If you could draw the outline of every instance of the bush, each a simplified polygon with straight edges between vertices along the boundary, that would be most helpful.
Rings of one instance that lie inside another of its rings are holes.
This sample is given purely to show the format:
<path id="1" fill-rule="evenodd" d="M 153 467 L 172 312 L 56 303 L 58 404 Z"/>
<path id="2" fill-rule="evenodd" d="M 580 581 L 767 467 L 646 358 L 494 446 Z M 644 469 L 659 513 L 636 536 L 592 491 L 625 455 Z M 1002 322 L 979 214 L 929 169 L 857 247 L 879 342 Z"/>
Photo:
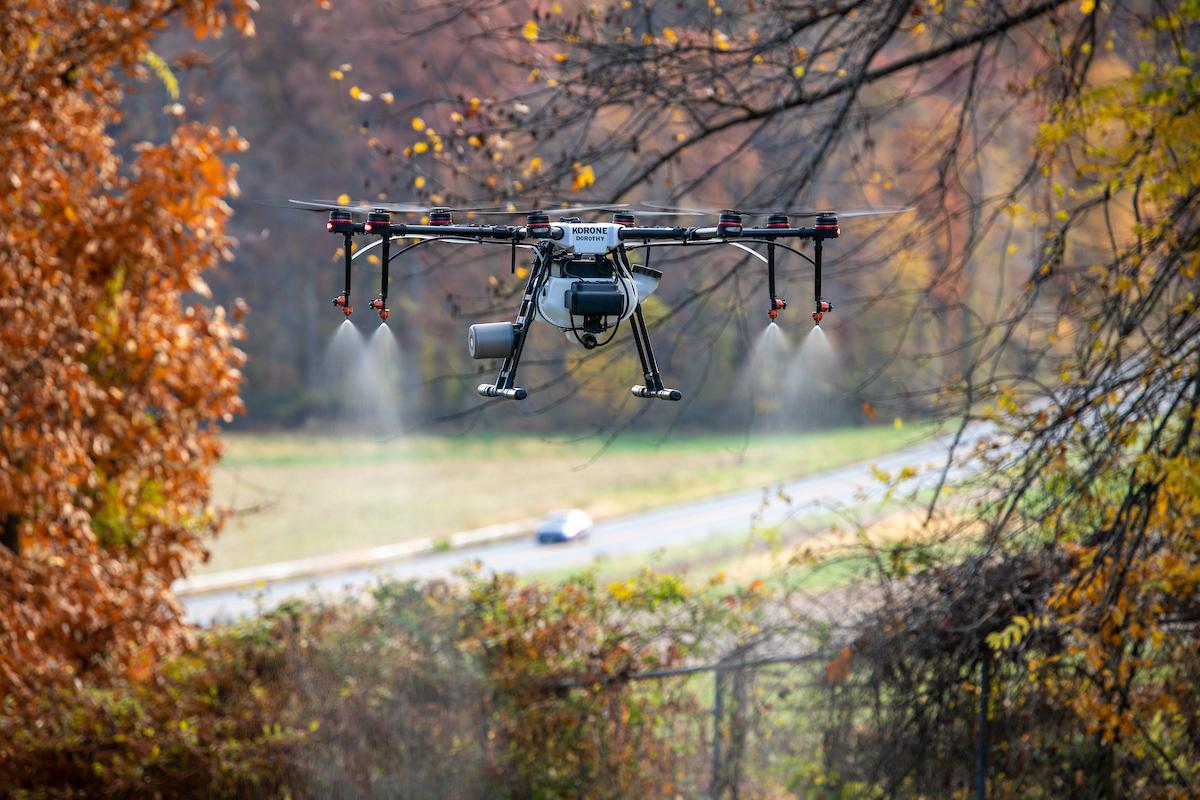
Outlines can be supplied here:
<path id="1" fill-rule="evenodd" d="M 330 606 L 294 603 L 256 619 L 198 633 L 192 645 L 147 670 L 145 678 L 56 689 L 31 702 L 7 698 L 0 724 L 0 793 L 20 797 L 376 797 L 479 797 L 636 796 L 670 783 L 662 757 L 673 745 L 656 724 L 663 714 L 693 712 L 695 699 L 683 689 L 672 693 L 619 680 L 630 672 L 674 664 L 699 651 L 709 632 L 735 624 L 743 604 L 737 595 L 694 595 L 675 579 L 650 574 L 600 588 L 587 576 L 555 586 L 518 582 L 514 577 L 473 578 L 464 585 L 387 583 L 374 588 L 364 603 Z"/>

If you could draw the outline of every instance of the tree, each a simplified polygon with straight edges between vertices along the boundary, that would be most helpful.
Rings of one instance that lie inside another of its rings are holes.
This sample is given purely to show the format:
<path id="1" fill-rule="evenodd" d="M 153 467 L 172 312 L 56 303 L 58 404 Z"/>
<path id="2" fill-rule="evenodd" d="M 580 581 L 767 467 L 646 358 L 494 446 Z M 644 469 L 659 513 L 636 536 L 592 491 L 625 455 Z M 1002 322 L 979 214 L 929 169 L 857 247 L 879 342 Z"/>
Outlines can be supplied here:
<path id="1" fill-rule="evenodd" d="M 1200 617 L 1200 507 L 1200 311 L 1195 278 L 1200 262 L 1200 163 L 1195 53 L 1200 42 L 1200 7 L 1194 2 L 912 2 L 668 4 L 624 0 L 606 7 L 554 2 L 543 8 L 510 2 L 432 9 L 428 25 L 448 25 L 528 79 L 528 91 L 479 99 L 446 94 L 422 114 L 439 133 L 395 150 L 402 168 L 435 174 L 442 189 L 507 197 L 584 188 L 613 199 L 718 197 L 753 206 L 844 200 L 912 202 L 918 213 L 859 253 L 850 275 L 858 294 L 850 308 L 883 311 L 872 333 L 884 334 L 905 375 L 892 368 L 896 396 L 928 396 L 956 412 L 964 426 L 981 418 L 1000 431 L 979 451 L 965 454 L 988 467 L 977 507 L 949 544 L 914 540 L 890 547 L 882 561 L 887 601 L 863 624 L 856 647 L 882 703 L 839 753 L 845 771 L 894 793 L 941 794 L 968 783 L 971 757 L 961 734 L 999 717 L 992 743 L 978 746 L 985 777 L 990 749 L 1001 789 L 1022 797 L 1037 789 L 1091 797 L 1195 795 L 1197 788 L 1196 638 Z M 881 244 L 900 268 L 883 281 L 868 276 Z M 859 197 L 837 186 L 843 174 L 860 187 Z"/>
<path id="2" fill-rule="evenodd" d="M 239 410 L 239 329 L 224 309 L 193 301 L 209 293 L 202 273 L 230 255 L 225 197 L 236 192 L 235 171 L 223 159 L 247 146 L 236 134 L 178 120 L 185 109 L 171 102 L 164 111 L 174 131 L 161 142 L 139 142 L 126 158 L 119 153 L 110 130 L 120 122 L 124 76 L 143 77 L 157 71 L 171 92 L 173 77 L 149 45 L 171 17 L 179 17 L 197 36 L 216 35 L 228 21 L 251 33 L 250 0 L 224 6 L 212 0 L 161 1 L 119 7 L 100 2 L 44 2 L 9 5 L 0 11 L 0 80 L 6 88 L 0 103 L 0 176 L 0 350 L 0 517 L 5 525 L 0 567 L 0 694 L 31 692 L 45 682 L 111 667 L 145 675 L 156 654 L 183 634 L 169 586 L 199 554 L 219 519 L 208 506 L 210 470 L 219 452 L 216 425 Z"/>

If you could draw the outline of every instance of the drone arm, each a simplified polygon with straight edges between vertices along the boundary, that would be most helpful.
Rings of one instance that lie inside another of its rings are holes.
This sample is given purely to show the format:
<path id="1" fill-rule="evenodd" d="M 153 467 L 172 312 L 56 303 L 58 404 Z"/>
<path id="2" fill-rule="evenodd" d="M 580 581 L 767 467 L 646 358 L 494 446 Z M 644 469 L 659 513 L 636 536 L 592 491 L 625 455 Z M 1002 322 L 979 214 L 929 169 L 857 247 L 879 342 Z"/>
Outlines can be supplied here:
<path id="1" fill-rule="evenodd" d="M 499 241 L 519 241 L 527 237 L 524 229 L 507 226 L 455 225 L 415 225 L 404 223 L 393 223 L 390 227 L 391 236 L 406 236 L 411 235 L 445 237 L 460 237 L 474 239 L 483 239 Z"/>
<path id="2" fill-rule="evenodd" d="M 639 240 L 647 241 L 652 240 L 686 240 L 693 229 L 678 227 L 671 228 L 665 227 L 622 227 L 618 232 L 620 241 Z"/>

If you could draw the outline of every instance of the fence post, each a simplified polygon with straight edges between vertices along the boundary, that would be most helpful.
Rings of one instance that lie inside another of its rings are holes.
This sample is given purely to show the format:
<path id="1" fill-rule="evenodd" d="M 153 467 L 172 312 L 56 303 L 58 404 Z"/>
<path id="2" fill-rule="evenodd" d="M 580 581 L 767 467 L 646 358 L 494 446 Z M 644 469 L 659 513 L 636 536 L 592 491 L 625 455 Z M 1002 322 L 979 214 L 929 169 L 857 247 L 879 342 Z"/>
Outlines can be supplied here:
<path id="1" fill-rule="evenodd" d="M 988 733 L 988 715 L 990 696 L 990 672 L 991 654 L 985 646 L 981 662 L 980 697 L 979 712 L 977 726 L 975 778 L 977 800 L 986 800 Z"/>
<path id="2" fill-rule="evenodd" d="M 710 794 L 714 800 L 719 800 L 722 792 L 722 727 L 724 680 L 724 670 L 718 665 L 714 671 L 713 735 Z"/>

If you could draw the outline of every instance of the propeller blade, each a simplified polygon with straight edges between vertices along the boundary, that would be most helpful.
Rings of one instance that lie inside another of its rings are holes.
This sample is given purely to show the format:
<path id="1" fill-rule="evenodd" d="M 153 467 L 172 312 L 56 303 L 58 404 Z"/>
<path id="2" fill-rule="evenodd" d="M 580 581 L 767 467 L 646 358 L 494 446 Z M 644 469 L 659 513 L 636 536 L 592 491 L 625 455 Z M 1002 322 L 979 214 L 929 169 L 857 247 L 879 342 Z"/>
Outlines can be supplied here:
<path id="1" fill-rule="evenodd" d="M 446 208 L 453 212 L 472 213 L 498 213 L 496 205 L 462 206 L 453 206 L 429 204 L 379 202 L 369 204 L 342 204 L 331 201 L 317 200 L 312 201 L 289 199 L 288 202 L 305 210 L 320 211 L 345 210 L 360 213 L 367 213 L 371 211 L 380 210 L 398 214 L 415 214 L 424 215 L 435 209 Z"/>
<path id="2" fill-rule="evenodd" d="M 649 216 L 709 216 L 718 214 L 724 209 L 705 209 L 673 206 L 654 202 L 643 201 L 640 205 L 652 210 L 634 212 Z"/>
<path id="3" fill-rule="evenodd" d="M 782 214 L 800 218 L 814 217 L 824 214 L 832 214 L 840 218 L 846 218 L 898 214 L 913 210 L 911 206 L 900 207 L 896 206 L 839 210 L 820 210 L 770 207 L 760 208 L 701 208 L 679 207 L 647 201 L 641 204 L 653 209 L 660 209 L 662 211 L 640 212 L 649 215 L 716 215 L 726 210 L 733 210 L 740 214 L 755 216 L 759 215 Z"/>
<path id="4" fill-rule="evenodd" d="M 822 210 L 816 211 L 809 209 L 769 208 L 747 209 L 741 213 L 752 215 L 783 214 L 789 216 L 805 218 L 828 214 L 832 214 L 840 218 L 846 218 L 889 215 L 903 213 L 914 210 L 911 206 L 900 207 L 895 206 L 891 207 L 861 208 L 838 210 Z"/>
<path id="5" fill-rule="evenodd" d="M 613 211 L 629 208 L 629 204 L 602 204 L 600 205 L 588 205 L 551 208 L 539 207 L 527 209 L 510 208 L 505 210 L 485 211 L 476 212 L 485 215 L 526 215 L 537 212 L 543 213 L 549 216 L 579 213 L 589 211 Z"/>

